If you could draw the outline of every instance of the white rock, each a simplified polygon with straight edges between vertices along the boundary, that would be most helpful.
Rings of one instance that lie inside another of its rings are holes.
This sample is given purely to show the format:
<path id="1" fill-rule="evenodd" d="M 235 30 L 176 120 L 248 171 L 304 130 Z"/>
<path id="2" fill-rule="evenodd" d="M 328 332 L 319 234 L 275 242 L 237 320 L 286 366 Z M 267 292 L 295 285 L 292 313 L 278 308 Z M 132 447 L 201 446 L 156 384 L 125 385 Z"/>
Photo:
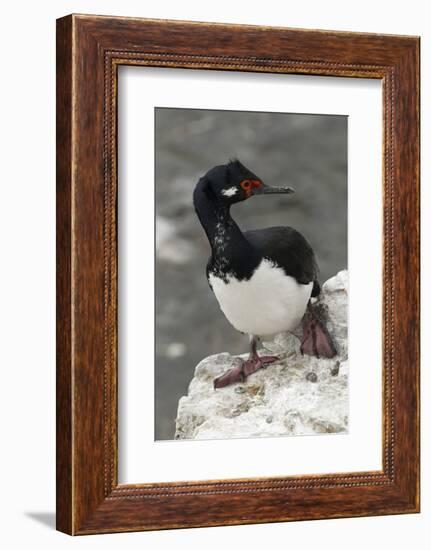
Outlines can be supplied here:
<path id="1" fill-rule="evenodd" d="M 198 364 L 188 390 L 188 395 L 181 398 L 178 407 L 175 439 L 217 439 L 319 434 L 324 433 L 342 433 L 348 431 L 348 367 L 347 344 L 347 295 L 348 271 L 341 271 L 323 285 L 318 301 L 327 307 L 328 317 L 327 327 L 337 346 L 338 355 L 332 359 L 323 359 L 300 354 L 298 338 L 290 334 L 278 334 L 272 342 L 263 344 L 281 358 L 280 362 L 259 371 L 247 378 L 245 382 L 214 390 L 213 380 L 231 367 L 234 357 L 227 353 L 221 353 L 206 358 Z M 240 356 L 246 358 L 248 354 Z"/>

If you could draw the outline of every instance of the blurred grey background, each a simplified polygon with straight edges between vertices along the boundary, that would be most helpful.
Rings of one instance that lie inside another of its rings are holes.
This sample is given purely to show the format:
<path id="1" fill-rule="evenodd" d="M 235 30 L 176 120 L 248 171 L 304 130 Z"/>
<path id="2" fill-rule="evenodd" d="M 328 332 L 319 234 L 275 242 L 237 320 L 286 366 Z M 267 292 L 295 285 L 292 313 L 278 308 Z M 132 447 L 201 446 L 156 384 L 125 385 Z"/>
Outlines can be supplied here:
<path id="1" fill-rule="evenodd" d="M 236 157 L 269 185 L 291 185 L 296 191 L 294 195 L 256 197 L 232 207 L 232 215 L 242 229 L 261 228 L 274 225 L 289 225 L 301 231 L 315 250 L 320 268 L 320 282 L 324 281 L 347 266 L 347 116 L 157 108 L 155 118 L 156 182 L 156 312 L 155 439 L 173 439 L 178 399 L 186 393 L 195 368 L 201 359 L 212 354 L 225 351 L 236 354 L 248 351 L 248 338 L 232 328 L 220 310 L 206 280 L 205 269 L 210 250 L 207 240 L 195 214 L 192 202 L 192 193 L 198 179 L 214 166 L 228 162 L 230 157 Z"/>

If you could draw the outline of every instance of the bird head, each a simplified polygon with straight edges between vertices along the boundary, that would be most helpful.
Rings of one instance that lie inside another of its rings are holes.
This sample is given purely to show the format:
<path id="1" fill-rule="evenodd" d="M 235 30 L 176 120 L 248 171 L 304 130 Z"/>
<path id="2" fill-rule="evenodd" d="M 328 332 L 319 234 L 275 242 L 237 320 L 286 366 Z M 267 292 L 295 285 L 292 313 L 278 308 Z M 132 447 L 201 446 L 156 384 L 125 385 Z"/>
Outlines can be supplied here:
<path id="1" fill-rule="evenodd" d="M 243 201 L 255 195 L 276 194 L 286 194 L 295 192 L 291 187 L 274 187 L 264 184 L 262 180 L 247 168 L 238 160 L 233 159 L 228 164 L 217 166 L 208 171 L 204 178 L 207 183 L 207 188 L 219 202 L 229 205 Z"/>

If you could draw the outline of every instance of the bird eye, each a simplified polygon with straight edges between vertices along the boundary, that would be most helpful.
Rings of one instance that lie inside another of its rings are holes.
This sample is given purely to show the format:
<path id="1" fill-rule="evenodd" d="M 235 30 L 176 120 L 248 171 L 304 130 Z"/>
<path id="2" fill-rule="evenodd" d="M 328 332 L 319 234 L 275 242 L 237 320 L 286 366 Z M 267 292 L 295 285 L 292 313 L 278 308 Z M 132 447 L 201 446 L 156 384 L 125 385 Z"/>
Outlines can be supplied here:
<path id="1" fill-rule="evenodd" d="M 250 190 L 252 184 L 250 180 L 246 179 L 247 180 L 243 180 L 240 184 L 241 188 L 245 190 Z"/>

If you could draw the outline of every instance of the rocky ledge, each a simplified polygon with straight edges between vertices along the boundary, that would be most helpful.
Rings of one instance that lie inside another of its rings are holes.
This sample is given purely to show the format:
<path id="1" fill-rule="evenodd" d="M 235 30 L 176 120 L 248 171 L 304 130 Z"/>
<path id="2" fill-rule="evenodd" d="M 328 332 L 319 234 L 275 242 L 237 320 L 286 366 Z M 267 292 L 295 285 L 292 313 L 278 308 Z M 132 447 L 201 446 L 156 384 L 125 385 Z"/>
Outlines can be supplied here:
<path id="1" fill-rule="evenodd" d="M 317 303 L 324 304 L 328 317 L 327 327 L 335 342 L 338 353 L 333 359 L 323 359 L 300 354 L 300 340 L 292 334 L 280 334 L 271 342 L 265 342 L 263 346 L 280 357 L 280 362 L 257 372 L 246 379 L 245 383 L 239 383 L 217 390 L 213 390 L 213 380 L 231 367 L 234 357 L 227 353 L 220 353 L 203 359 L 197 366 L 186 396 L 182 397 L 179 402 L 176 423 L 175 439 L 215 439 L 304 435 L 347 432 L 348 426 L 348 363 L 347 338 L 348 272 L 341 271 L 324 284 Z"/>

